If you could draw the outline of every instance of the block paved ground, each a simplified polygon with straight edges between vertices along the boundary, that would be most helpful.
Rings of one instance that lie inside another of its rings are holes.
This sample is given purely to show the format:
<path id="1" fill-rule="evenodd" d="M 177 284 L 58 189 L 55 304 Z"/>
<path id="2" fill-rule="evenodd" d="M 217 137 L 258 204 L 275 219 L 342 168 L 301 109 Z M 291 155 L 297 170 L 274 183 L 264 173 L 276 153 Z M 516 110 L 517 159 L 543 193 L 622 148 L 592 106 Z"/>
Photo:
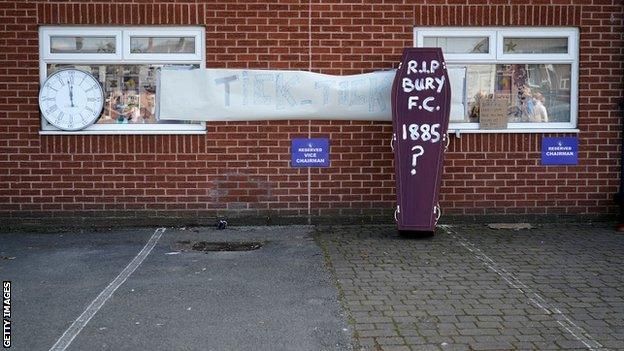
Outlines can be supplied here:
<path id="1" fill-rule="evenodd" d="M 604 225 L 546 225 L 530 230 L 494 230 L 482 225 L 440 228 L 433 237 L 400 237 L 392 226 L 333 226 L 317 228 L 317 240 L 322 247 L 337 282 L 343 304 L 349 315 L 359 349 L 374 350 L 624 350 L 624 234 L 613 231 L 612 226 Z"/>

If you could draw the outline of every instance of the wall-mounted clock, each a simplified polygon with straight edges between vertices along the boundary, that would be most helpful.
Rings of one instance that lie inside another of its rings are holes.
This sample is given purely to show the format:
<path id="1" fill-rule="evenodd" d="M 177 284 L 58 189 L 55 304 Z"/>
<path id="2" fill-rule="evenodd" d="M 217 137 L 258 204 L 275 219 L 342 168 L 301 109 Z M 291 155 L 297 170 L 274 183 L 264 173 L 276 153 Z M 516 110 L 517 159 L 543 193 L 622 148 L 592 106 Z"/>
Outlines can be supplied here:
<path id="1" fill-rule="evenodd" d="M 71 131 L 76 131 L 87 127 L 95 122 L 99 117 L 102 111 L 103 107 L 104 96 L 102 87 L 95 77 L 89 73 L 81 70 L 73 69 L 63 69 L 54 73 L 48 77 L 42 86 L 39 93 L 39 106 L 43 117 L 52 125 L 62 130 Z"/>

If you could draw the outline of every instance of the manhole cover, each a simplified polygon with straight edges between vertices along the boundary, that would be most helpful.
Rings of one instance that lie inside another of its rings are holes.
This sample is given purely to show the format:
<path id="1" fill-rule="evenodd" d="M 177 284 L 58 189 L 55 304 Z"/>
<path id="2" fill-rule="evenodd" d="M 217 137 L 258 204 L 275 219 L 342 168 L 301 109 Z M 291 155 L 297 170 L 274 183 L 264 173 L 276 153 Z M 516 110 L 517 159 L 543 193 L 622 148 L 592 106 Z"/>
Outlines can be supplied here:
<path id="1" fill-rule="evenodd" d="M 210 242 L 202 241 L 192 243 L 191 249 L 197 251 L 249 251 L 256 250 L 263 246 L 264 243 L 260 242 Z"/>

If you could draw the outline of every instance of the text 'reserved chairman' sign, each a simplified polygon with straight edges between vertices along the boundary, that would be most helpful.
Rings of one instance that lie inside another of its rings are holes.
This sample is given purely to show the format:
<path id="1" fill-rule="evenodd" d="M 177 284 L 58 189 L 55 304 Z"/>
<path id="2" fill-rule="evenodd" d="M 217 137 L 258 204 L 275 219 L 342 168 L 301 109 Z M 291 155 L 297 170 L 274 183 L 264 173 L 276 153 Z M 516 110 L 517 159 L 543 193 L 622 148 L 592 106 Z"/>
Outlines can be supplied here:
<path id="1" fill-rule="evenodd" d="M 330 167 L 329 150 L 329 139 L 325 138 L 312 138 L 310 139 L 292 139 L 291 148 L 291 167 Z"/>
<path id="2" fill-rule="evenodd" d="M 444 143 L 448 126 L 451 100 L 451 92 L 447 70 L 441 49 L 437 48 L 409 48 L 404 50 L 400 66 L 394 79 L 392 96 L 393 126 L 393 136 L 395 163 L 397 203 L 396 215 L 398 230 L 434 231 L 439 211 L 437 205 L 443 165 Z"/>
<path id="3" fill-rule="evenodd" d="M 578 137 L 542 137 L 542 158 L 541 160 L 543 165 L 578 165 Z"/>

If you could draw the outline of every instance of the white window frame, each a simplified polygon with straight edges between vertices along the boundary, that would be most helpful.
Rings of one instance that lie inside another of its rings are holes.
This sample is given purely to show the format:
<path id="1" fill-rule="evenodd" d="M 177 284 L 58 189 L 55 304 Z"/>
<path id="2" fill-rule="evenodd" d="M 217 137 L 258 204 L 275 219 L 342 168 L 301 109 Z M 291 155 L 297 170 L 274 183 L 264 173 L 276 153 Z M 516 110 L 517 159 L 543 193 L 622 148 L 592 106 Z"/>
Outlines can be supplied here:
<path id="1" fill-rule="evenodd" d="M 579 28 L 563 27 L 484 27 L 479 29 L 459 27 L 434 28 L 430 27 L 414 27 L 414 47 L 422 47 L 425 37 L 447 36 L 451 37 L 474 36 L 490 36 L 490 57 L 485 57 L 481 54 L 445 54 L 445 60 L 448 66 L 458 66 L 476 64 L 571 64 L 570 95 L 570 122 L 515 123 L 509 122 L 507 129 L 493 130 L 485 130 L 479 129 L 479 123 L 464 123 L 450 122 L 448 131 L 455 132 L 502 133 L 549 132 L 580 132 L 577 128 L 578 115 L 579 39 Z M 568 37 L 568 53 L 505 54 L 503 43 L 505 37 L 552 38 Z"/>
<path id="2" fill-rule="evenodd" d="M 520 33 L 517 30 L 508 28 L 499 30 L 497 38 L 497 45 L 500 49 L 497 54 L 498 60 L 520 60 L 530 62 L 542 60 L 548 60 L 548 64 L 553 60 L 557 61 L 561 60 L 572 61 L 576 58 L 578 59 L 578 47 L 577 43 L 578 37 L 578 30 L 575 28 L 564 29 L 558 28 L 545 28 L 531 27 L 531 30 L 527 30 Z M 504 39 L 508 37 L 535 38 L 568 38 L 568 53 L 524 53 L 516 54 L 504 53 Z M 536 56 L 541 56 L 537 60 Z"/>
<path id="3" fill-rule="evenodd" d="M 116 61 L 122 60 L 121 50 L 122 44 L 121 30 L 109 28 L 99 28 L 89 27 L 85 28 L 75 27 L 41 27 L 39 33 L 41 58 L 52 58 L 56 60 L 63 60 L 67 61 L 76 60 L 81 60 Z M 115 53 L 51 53 L 51 38 L 55 36 L 86 37 L 115 37 Z"/>
<path id="4" fill-rule="evenodd" d="M 47 64 L 82 64 L 86 65 L 121 64 L 148 64 L 165 65 L 169 64 L 182 65 L 197 65 L 201 68 L 205 68 L 205 31 L 203 27 L 100 27 L 70 26 L 66 27 L 52 26 L 41 26 L 39 30 L 40 76 L 40 84 L 44 84 L 47 77 Z M 147 134 L 206 134 L 206 122 L 191 124 L 176 123 L 142 124 L 94 124 L 82 130 L 71 132 L 59 130 L 41 118 L 41 127 L 40 134 Z M 195 36 L 195 54 L 129 54 L 129 41 L 130 35 L 153 36 Z M 111 54 L 93 53 L 50 53 L 50 37 L 58 35 L 77 36 L 116 36 L 116 52 Z"/>
<path id="5" fill-rule="evenodd" d="M 415 47 L 417 42 L 423 45 L 425 36 L 426 37 L 485 37 L 489 38 L 488 53 L 472 53 L 464 54 L 460 53 L 448 54 L 444 53 L 445 60 L 448 61 L 462 60 L 467 58 L 472 61 L 477 60 L 490 61 L 496 59 L 496 52 L 495 50 L 497 41 L 495 32 L 491 31 L 471 30 L 463 29 L 459 31 L 453 28 L 440 28 L 435 30 L 423 29 L 415 30 L 415 40 L 416 38 Z"/>
<path id="6" fill-rule="evenodd" d="M 136 28 L 128 29 L 123 31 L 123 56 L 126 61 L 143 61 L 147 60 L 154 61 L 165 61 L 174 54 L 177 60 L 188 61 L 195 61 L 202 60 L 203 53 L 202 46 L 203 41 L 201 35 L 196 29 L 180 28 L 160 28 L 154 29 Z M 179 53 L 173 54 L 169 53 L 130 53 L 131 46 L 130 43 L 131 37 L 147 37 L 145 36 L 168 37 L 194 37 L 195 41 L 195 53 Z"/>

